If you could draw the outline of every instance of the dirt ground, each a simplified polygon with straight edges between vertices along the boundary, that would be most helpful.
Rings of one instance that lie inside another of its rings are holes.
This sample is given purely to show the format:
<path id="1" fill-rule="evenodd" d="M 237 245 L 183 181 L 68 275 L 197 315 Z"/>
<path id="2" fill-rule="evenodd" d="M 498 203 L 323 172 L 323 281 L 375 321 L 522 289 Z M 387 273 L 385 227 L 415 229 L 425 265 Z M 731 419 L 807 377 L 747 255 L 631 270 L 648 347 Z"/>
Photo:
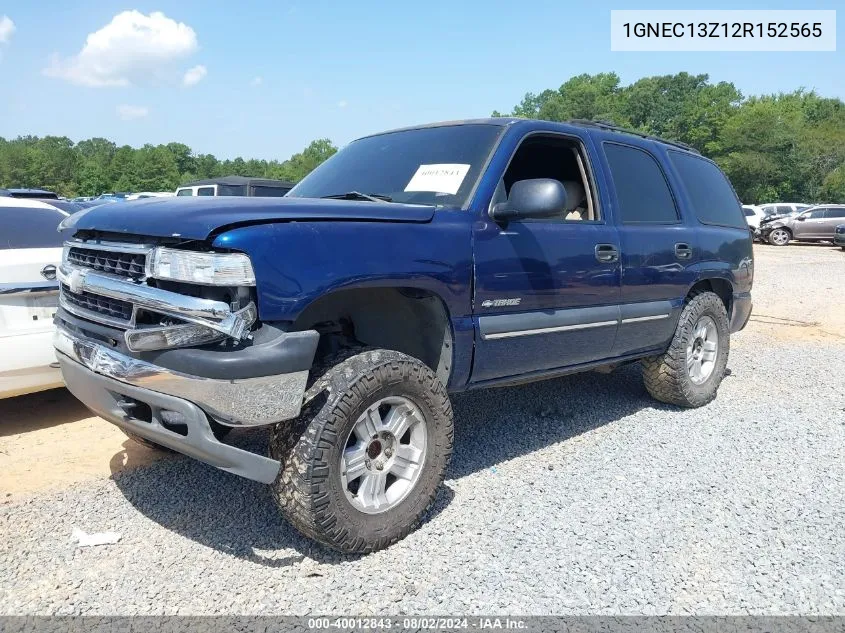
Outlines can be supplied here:
<path id="1" fill-rule="evenodd" d="M 2 475 L 2 494 L 5 500 L 92 479 L 104 478 L 124 469 L 142 467 L 158 459 L 171 459 L 172 455 L 144 447 L 130 440 L 114 426 L 93 415 L 66 390 L 58 389 L 0 401 L 0 471 Z M 845 340 L 845 302 L 842 288 L 835 285 L 845 270 L 845 252 L 825 245 L 792 245 L 785 247 L 757 245 L 755 249 L 755 272 L 754 311 L 747 330 L 782 339 L 822 341 Z M 741 346 L 743 339 L 741 333 L 731 344 Z"/>

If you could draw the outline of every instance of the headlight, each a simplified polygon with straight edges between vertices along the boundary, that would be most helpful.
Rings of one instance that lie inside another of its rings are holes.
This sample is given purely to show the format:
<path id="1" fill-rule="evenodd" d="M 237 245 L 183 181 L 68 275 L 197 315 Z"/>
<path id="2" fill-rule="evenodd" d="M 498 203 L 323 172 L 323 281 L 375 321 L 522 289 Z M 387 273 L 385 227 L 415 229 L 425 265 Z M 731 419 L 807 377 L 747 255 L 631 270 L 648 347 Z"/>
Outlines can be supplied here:
<path id="1" fill-rule="evenodd" d="M 150 258 L 148 275 L 155 278 L 207 285 L 226 286 L 255 286 L 255 276 L 249 256 L 239 253 L 205 253 L 159 247 L 153 250 Z"/>

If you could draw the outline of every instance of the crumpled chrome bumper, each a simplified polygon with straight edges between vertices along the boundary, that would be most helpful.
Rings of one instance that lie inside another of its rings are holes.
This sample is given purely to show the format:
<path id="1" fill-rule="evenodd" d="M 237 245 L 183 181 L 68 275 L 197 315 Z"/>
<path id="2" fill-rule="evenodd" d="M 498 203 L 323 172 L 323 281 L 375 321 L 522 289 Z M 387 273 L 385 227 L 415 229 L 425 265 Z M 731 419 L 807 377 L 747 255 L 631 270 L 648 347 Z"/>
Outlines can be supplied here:
<path id="1" fill-rule="evenodd" d="M 143 308 L 203 326 L 237 339 L 246 337 L 257 316 L 255 307 L 252 303 L 238 311 L 233 311 L 229 305 L 221 301 L 193 297 L 133 282 L 124 278 L 66 264 L 59 266 L 57 277 L 59 281 L 75 293 L 85 292 L 131 303 L 137 308 Z M 102 322 L 109 322 L 100 315 L 82 313 L 81 316 Z M 62 306 L 70 312 L 78 314 L 79 310 L 62 299 Z M 131 322 L 122 327 L 132 326 Z"/>
<path id="2" fill-rule="evenodd" d="M 95 373 L 132 386 L 184 399 L 194 404 L 224 424 L 232 426 L 245 426 L 264 425 L 296 417 L 300 411 L 308 375 L 308 370 L 276 375 L 230 380 L 204 378 L 171 370 L 122 354 L 97 343 L 75 336 L 59 325 L 54 336 L 54 343 L 60 363 L 75 362 Z"/>

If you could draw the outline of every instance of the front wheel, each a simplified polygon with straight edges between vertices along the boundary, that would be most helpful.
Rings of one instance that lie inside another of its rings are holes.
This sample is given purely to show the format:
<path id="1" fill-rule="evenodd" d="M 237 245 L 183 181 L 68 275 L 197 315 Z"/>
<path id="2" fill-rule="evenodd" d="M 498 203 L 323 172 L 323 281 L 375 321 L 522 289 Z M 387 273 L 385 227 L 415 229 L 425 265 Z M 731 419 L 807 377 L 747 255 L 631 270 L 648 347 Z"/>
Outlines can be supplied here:
<path id="1" fill-rule="evenodd" d="M 788 245 L 792 238 L 791 233 L 787 229 L 781 228 L 773 229 L 767 238 L 770 244 L 778 246 L 783 246 Z"/>
<path id="2" fill-rule="evenodd" d="M 662 355 L 646 358 L 641 361 L 646 388 L 655 400 L 686 407 L 698 407 L 706 404 L 714 399 L 725 372 L 729 355 L 730 333 L 726 309 L 722 301 L 714 292 L 702 292 L 689 299 L 682 312 L 669 349 Z"/>
<path id="3" fill-rule="evenodd" d="M 354 355 L 326 371 L 305 394 L 306 403 L 299 418 L 278 424 L 271 433 L 270 454 L 283 464 L 273 487 L 274 497 L 287 519 L 304 534 L 343 553 L 368 553 L 391 545 L 413 530 L 436 497 L 452 452 L 453 430 L 452 409 L 446 390 L 431 369 L 415 358 L 391 350 L 370 350 Z"/>

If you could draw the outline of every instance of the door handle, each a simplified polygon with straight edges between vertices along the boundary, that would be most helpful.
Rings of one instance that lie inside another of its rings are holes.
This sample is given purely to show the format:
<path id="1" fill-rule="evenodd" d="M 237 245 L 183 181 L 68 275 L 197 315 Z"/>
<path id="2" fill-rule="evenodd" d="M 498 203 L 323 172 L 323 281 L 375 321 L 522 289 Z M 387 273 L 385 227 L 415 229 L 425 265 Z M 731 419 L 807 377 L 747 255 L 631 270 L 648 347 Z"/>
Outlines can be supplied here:
<path id="1" fill-rule="evenodd" d="M 692 248 L 688 244 L 684 243 L 676 243 L 674 249 L 675 255 L 677 259 L 684 260 L 690 259 L 692 256 Z"/>
<path id="2" fill-rule="evenodd" d="M 595 256 L 598 261 L 604 263 L 612 263 L 618 261 L 619 257 L 619 253 L 616 247 L 611 244 L 597 244 L 595 247 Z"/>

